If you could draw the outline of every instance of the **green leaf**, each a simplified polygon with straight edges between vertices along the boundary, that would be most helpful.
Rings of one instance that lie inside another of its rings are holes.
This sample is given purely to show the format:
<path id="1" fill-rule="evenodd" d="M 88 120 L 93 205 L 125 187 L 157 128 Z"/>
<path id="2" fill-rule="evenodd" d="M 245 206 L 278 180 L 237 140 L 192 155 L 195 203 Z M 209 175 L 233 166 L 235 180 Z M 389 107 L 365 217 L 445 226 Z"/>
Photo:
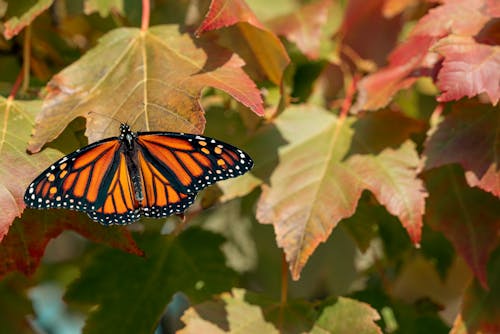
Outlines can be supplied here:
<path id="1" fill-rule="evenodd" d="M 10 39 L 19 33 L 22 29 L 31 24 L 32 21 L 44 11 L 51 6 L 54 0 L 20 0 L 16 1 L 9 1 L 6 15 L 11 18 L 5 23 L 3 34 L 6 39 Z"/>
<path id="2" fill-rule="evenodd" d="M 100 306 L 92 310 L 84 328 L 84 333 L 152 333 L 156 327 L 165 308 L 174 293 L 181 291 L 185 293 L 191 301 L 196 302 L 229 288 L 234 283 L 235 273 L 225 266 L 225 259 L 219 248 L 223 240 L 220 236 L 192 228 L 177 236 L 145 235 L 138 238 L 140 246 L 145 250 L 145 257 L 139 257 L 108 249 L 95 254 L 88 265 L 82 269 L 81 277 L 70 285 L 64 297 L 68 302 Z"/>
<path id="3" fill-rule="evenodd" d="M 414 243 L 419 243 L 426 194 L 423 184 L 417 177 L 418 157 L 413 143 L 407 137 L 422 126 L 418 123 L 395 112 L 382 112 L 367 115 L 357 121 L 353 118 L 340 120 L 320 108 L 299 106 L 289 108 L 276 120 L 275 125 L 288 144 L 279 149 L 279 164 L 271 176 L 269 186 L 264 186 L 257 210 L 257 217 L 260 222 L 274 225 L 278 245 L 284 249 L 293 279 L 298 279 L 304 265 L 319 243 L 325 241 L 339 221 L 353 214 L 363 190 L 368 189 L 391 214 L 398 216 Z"/>
<path id="4" fill-rule="evenodd" d="M 310 333 L 313 334 L 324 334 L 328 333 L 335 334 L 346 334 L 350 333 L 367 334 L 373 334 L 382 333 L 381 329 L 375 324 L 375 321 L 380 320 L 380 314 L 368 304 L 344 297 L 339 297 L 336 302 L 332 305 L 325 307 Z"/>
<path id="5" fill-rule="evenodd" d="M 0 333 L 32 334 L 36 333 L 31 327 L 28 319 L 33 316 L 33 311 L 31 302 L 26 295 L 26 289 L 28 288 L 28 284 L 25 279 L 19 275 L 12 275 L 0 282 L 0 310 L 3 310 L 0 313 Z"/>
<path id="6" fill-rule="evenodd" d="M 116 135 L 119 130 L 115 120 L 129 123 L 134 131 L 151 131 L 155 130 L 196 133 L 203 132 L 205 120 L 199 99 L 203 88 L 210 86 L 225 91 L 259 115 L 263 114 L 262 100 L 258 89 L 241 68 L 245 64 L 238 56 L 206 40 L 200 39 L 194 40 L 190 34 L 180 32 L 180 27 L 175 25 L 154 26 L 145 32 L 135 28 L 122 28 L 113 30 L 101 38 L 99 44 L 70 66 L 52 78 L 48 85 L 42 111 L 37 117 L 35 131 L 29 146 L 30 151 L 38 151 L 45 142 L 55 139 L 72 120 L 80 116 L 87 118 L 87 129 L 86 134 L 90 142 Z"/>
<path id="7" fill-rule="evenodd" d="M 55 160 L 61 157 L 60 153 L 52 149 L 46 149 L 42 153 L 30 156 L 26 152 L 26 146 L 30 136 L 29 124 L 33 124 L 33 120 L 41 105 L 41 101 L 17 101 L 5 98 L 0 96 L 0 210 L 1 214 L 0 221 L 0 242 L 9 231 L 9 227 L 12 223 L 15 217 L 20 217 L 25 206 L 23 198 L 26 188 L 32 180 Z"/>
<path id="8" fill-rule="evenodd" d="M 84 12 L 88 15 L 93 13 L 98 12 L 101 17 L 105 17 L 109 15 L 110 12 L 114 10 L 119 14 L 123 15 L 125 14 L 124 9 L 124 5 L 123 0 L 86 0 L 84 3 Z"/>

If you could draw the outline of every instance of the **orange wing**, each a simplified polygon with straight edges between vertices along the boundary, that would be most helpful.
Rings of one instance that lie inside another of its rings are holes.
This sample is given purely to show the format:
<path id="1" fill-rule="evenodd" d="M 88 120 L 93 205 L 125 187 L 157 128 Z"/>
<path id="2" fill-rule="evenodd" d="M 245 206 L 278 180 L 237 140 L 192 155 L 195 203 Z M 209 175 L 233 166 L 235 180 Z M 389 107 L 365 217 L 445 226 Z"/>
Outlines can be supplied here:
<path id="1" fill-rule="evenodd" d="M 111 225 L 116 224 L 120 225 L 133 223 L 139 219 L 141 215 L 139 207 L 140 205 L 135 198 L 130 176 L 127 167 L 125 155 L 122 151 L 119 155 L 118 166 L 113 176 L 109 187 L 107 189 L 106 196 L 102 206 L 93 211 L 89 211 L 88 214 L 92 219 L 106 225 Z"/>
<path id="2" fill-rule="evenodd" d="M 121 143 L 115 137 L 98 142 L 76 151 L 62 158 L 48 168 L 33 181 L 27 189 L 24 198 L 25 202 L 28 206 L 41 209 L 46 208 L 66 208 L 81 211 L 92 211 L 102 206 L 107 195 L 107 191 L 119 164 L 119 150 Z"/>
<path id="3" fill-rule="evenodd" d="M 144 188 L 144 200 L 142 204 L 142 212 L 145 216 L 154 217 L 163 217 L 178 213 L 184 212 L 187 207 L 193 203 L 196 195 L 192 194 L 189 195 L 178 191 L 172 186 L 168 178 L 164 175 L 152 164 L 146 159 L 140 150 L 138 153 L 138 160 Z"/>
<path id="4" fill-rule="evenodd" d="M 178 193 L 194 195 L 203 188 L 217 181 L 242 175 L 252 168 L 254 162 L 245 152 L 231 145 L 214 139 L 191 134 L 160 132 L 150 132 L 148 133 L 138 133 L 137 139 L 142 157 L 156 171 L 156 175 L 162 176 L 164 180 L 168 180 L 168 187 L 175 189 Z M 151 187 L 145 182 L 146 188 Z"/>

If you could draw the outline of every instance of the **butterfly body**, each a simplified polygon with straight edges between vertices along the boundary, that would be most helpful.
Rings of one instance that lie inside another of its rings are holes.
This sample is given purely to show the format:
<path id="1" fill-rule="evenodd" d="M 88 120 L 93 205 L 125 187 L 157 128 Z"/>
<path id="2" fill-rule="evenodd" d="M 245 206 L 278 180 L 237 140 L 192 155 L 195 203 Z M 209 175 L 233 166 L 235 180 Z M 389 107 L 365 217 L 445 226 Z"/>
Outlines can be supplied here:
<path id="1" fill-rule="evenodd" d="M 217 140 L 199 135 L 168 132 L 133 132 L 127 124 L 121 124 L 119 137 L 108 138 L 82 148 L 64 157 L 49 167 L 28 186 L 24 198 L 27 206 L 40 209 L 51 208 L 64 208 L 86 212 L 94 220 L 106 225 L 119 224 L 127 224 L 137 221 L 142 215 L 155 218 L 181 213 L 193 202 L 198 192 L 205 187 L 217 181 L 241 175 L 248 171 L 253 165 L 252 159 L 240 149 Z"/>

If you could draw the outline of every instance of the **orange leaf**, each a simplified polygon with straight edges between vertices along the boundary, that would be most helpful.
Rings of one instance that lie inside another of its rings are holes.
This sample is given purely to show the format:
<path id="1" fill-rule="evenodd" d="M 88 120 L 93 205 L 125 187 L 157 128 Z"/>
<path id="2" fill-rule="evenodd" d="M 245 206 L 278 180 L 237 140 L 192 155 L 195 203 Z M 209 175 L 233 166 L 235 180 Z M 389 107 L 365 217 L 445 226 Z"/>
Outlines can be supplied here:
<path id="1" fill-rule="evenodd" d="M 414 145 L 408 138 L 410 133 L 421 129 L 420 124 L 397 113 L 385 112 L 369 115 L 357 121 L 351 118 L 341 121 L 327 112 L 316 108 L 303 106 L 288 109 L 274 123 L 288 144 L 279 149 L 279 163 L 270 178 L 270 186 L 264 186 L 257 210 L 257 217 L 260 222 L 274 225 L 278 245 L 284 249 L 293 278 L 297 280 L 303 267 L 320 242 L 324 242 L 340 220 L 353 214 L 363 190 L 370 190 L 389 212 L 399 217 L 414 243 L 419 243 L 426 193 L 422 183 L 416 176 L 419 160 Z"/>
<path id="2" fill-rule="evenodd" d="M 87 129 L 86 134 L 90 142 L 106 137 L 117 135 L 118 127 L 116 120 L 129 123 L 134 131 L 151 131 L 155 130 L 198 133 L 203 132 L 205 120 L 199 100 L 202 88 L 209 86 L 220 89 L 228 93 L 259 115 L 263 114 L 262 100 L 258 89 L 242 69 L 243 61 L 237 56 L 213 43 L 202 40 L 193 40 L 191 35 L 179 31 L 179 27 L 174 25 L 154 26 L 144 33 L 135 28 L 123 28 L 114 30 L 102 37 L 99 44 L 76 62 L 55 76 L 48 84 L 42 112 L 37 116 L 35 131 L 29 146 L 30 151 L 36 152 L 48 141 L 55 139 L 72 120 L 80 116 L 87 117 Z"/>
<path id="3" fill-rule="evenodd" d="M 235 51 L 244 58 L 251 68 L 258 69 L 270 80 L 277 85 L 281 83 L 284 70 L 288 65 L 290 60 L 284 47 L 277 36 L 271 31 L 265 28 L 248 6 L 243 0 L 212 0 L 210 6 L 209 10 L 204 20 L 196 31 L 197 35 L 210 31 L 226 27 L 234 27 L 234 29 L 224 32 L 222 37 L 220 43 Z"/>
<path id="4" fill-rule="evenodd" d="M 34 156 L 31 156 L 26 153 L 26 145 L 30 137 L 30 132 L 29 125 L 33 123 L 34 117 L 41 105 L 41 101 L 14 101 L 0 96 L 0 119 L 1 120 L 0 137 L 0 242 L 7 233 L 15 217 L 20 217 L 25 206 L 23 199 L 24 193 L 30 181 L 55 160 L 61 157 L 61 154 L 52 149 L 48 149 L 41 153 Z"/>

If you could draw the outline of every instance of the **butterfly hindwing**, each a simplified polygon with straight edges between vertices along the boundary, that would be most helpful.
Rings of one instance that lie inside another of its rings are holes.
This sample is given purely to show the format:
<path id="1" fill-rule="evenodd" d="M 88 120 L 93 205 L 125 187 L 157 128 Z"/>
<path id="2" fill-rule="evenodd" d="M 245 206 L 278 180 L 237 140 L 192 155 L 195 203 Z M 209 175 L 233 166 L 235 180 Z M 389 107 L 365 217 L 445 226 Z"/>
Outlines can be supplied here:
<path id="1" fill-rule="evenodd" d="M 178 213 L 184 212 L 186 208 L 194 202 L 196 194 L 187 194 L 177 191 L 171 184 L 166 175 L 161 173 L 148 159 L 146 159 L 142 151 L 138 151 L 138 161 L 144 189 L 143 210 L 143 215 L 150 217 L 163 217 Z"/>
<path id="2" fill-rule="evenodd" d="M 114 174 L 110 176 L 111 180 L 110 186 L 106 188 L 106 196 L 102 205 L 95 210 L 88 212 L 89 217 L 105 225 L 121 225 L 133 223 L 139 219 L 141 215 L 138 202 L 135 197 L 131 180 L 127 166 L 125 154 L 121 151 L 118 156 L 117 168 L 115 169 Z"/>

